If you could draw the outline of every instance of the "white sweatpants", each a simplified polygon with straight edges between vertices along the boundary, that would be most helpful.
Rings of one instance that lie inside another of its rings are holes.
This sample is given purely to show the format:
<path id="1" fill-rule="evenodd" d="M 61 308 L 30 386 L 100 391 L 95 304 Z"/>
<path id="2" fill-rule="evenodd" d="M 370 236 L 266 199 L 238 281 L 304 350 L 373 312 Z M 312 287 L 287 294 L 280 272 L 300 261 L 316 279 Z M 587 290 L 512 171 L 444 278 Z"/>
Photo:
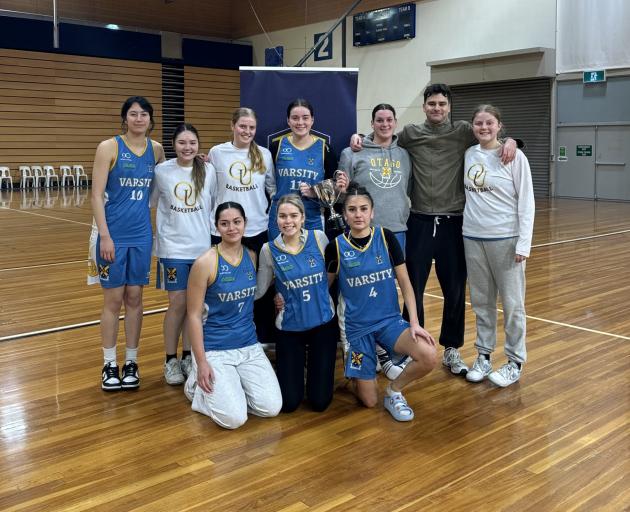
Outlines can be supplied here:
<path id="1" fill-rule="evenodd" d="M 508 359 L 520 363 L 526 362 L 526 320 L 524 303 L 525 299 L 525 262 L 515 263 L 515 251 L 517 238 L 483 241 L 464 238 L 465 253 L 471 302 L 476 317 L 477 336 L 475 346 L 480 354 L 490 354 L 495 350 L 497 331 L 497 293 L 501 296 L 504 318 L 504 326 L 506 338 L 504 349 Z"/>
<path id="2" fill-rule="evenodd" d="M 260 343 L 239 349 L 209 351 L 204 354 L 213 371 L 215 380 L 212 393 L 206 393 L 197 384 L 197 366 L 193 356 L 193 367 L 185 384 L 184 393 L 192 403 L 192 409 L 208 416 L 221 427 L 228 429 L 235 429 L 243 425 L 247 420 L 247 412 L 263 417 L 272 417 L 279 414 L 282 404 L 282 397 L 279 385 L 274 371 L 260 344 Z"/>

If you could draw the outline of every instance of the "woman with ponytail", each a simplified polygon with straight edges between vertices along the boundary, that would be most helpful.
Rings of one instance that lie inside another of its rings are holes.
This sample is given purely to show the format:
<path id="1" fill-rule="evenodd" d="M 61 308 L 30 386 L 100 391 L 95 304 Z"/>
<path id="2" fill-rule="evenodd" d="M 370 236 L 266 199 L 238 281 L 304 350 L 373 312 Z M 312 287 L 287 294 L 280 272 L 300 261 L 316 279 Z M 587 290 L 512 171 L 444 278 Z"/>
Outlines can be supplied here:
<path id="1" fill-rule="evenodd" d="M 197 130 L 191 124 L 181 123 L 172 134 L 172 144 L 177 156 L 157 166 L 155 170 L 155 180 L 151 204 L 157 204 L 155 252 L 158 259 L 157 287 L 168 292 L 169 305 L 165 315 L 163 329 L 164 333 L 165 357 L 164 374 L 166 382 L 171 385 L 181 385 L 191 370 L 192 364 L 190 342 L 186 331 L 183 327 L 186 313 L 186 292 L 189 273 L 195 259 L 210 248 L 211 232 L 211 219 L 216 193 L 216 173 L 212 165 L 204 162 L 198 154 L 199 139 Z M 180 335 L 183 339 L 182 359 L 177 360 L 177 348 Z"/>
<path id="2" fill-rule="evenodd" d="M 265 191 L 271 196 L 275 191 L 274 169 L 271 154 L 267 149 L 256 144 L 254 140 L 257 123 L 256 114 L 252 109 L 241 107 L 233 112 L 231 124 L 233 135 L 232 141 L 223 143 L 210 149 L 210 160 L 216 169 L 217 175 L 217 204 L 229 201 L 237 202 L 242 205 L 248 216 L 248 221 L 243 242 L 258 254 L 262 246 L 267 240 L 268 209 L 269 203 Z M 213 244 L 220 241 L 219 231 L 213 228 Z"/>

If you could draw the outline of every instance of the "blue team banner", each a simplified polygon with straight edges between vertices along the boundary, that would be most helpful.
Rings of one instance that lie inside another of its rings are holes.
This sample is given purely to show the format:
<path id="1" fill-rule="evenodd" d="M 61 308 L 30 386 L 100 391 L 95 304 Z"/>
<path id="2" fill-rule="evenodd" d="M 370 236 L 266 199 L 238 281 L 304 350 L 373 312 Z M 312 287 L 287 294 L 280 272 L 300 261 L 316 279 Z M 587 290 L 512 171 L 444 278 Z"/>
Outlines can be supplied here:
<path id="1" fill-rule="evenodd" d="M 356 130 L 356 100 L 358 77 L 358 68 L 350 68 L 240 67 L 240 106 L 254 108 L 258 118 L 256 140 L 259 145 L 268 147 L 273 139 L 290 131 L 287 125 L 286 109 L 289 103 L 298 98 L 304 98 L 313 105 L 315 123 L 311 132 L 327 140 L 337 160 L 343 148 L 348 146 L 350 137 Z"/>

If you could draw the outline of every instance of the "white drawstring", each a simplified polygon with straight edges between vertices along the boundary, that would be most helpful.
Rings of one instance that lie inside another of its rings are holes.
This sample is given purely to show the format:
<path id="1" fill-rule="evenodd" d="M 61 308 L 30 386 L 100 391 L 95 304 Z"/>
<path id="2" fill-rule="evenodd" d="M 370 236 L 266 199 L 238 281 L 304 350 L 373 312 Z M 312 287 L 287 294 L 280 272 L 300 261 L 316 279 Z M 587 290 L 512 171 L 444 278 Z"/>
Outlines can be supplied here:
<path id="1" fill-rule="evenodd" d="M 434 225 L 433 236 L 435 239 L 437 229 L 437 225 L 439 225 L 439 221 L 440 217 L 439 216 L 435 216 L 434 219 Z"/>

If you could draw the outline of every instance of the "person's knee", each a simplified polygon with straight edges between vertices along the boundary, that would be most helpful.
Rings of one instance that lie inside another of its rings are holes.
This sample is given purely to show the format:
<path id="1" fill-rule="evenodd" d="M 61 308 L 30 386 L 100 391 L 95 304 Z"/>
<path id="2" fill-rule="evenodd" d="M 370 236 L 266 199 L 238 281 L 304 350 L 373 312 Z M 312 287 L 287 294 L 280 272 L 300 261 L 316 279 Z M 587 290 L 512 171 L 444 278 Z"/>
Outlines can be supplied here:
<path id="1" fill-rule="evenodd" d="M 433 370 L 438 363 L 438 356 L 436 347 L 425 343 L 423 340 L 419 344 L 415 345 L 414 349 L 410 355 L 414 361 L 420 365 L 425 370 Z"/>
<path id="2" fill-rule="evenodd" d="M 104 309 L 110 312 L 117 314 L 119 313 L 122 307 L 123 301 L 123 295 L 117 296 L 111 295 L 113 296 L 107 296 L 104 301 Z"/>
<path id="3" fill-rule="evenodd" d="M 232 411 L 228 413 L 217 413 L 215 412 L 212 416 L 213 421 L 218 425 L 223 428 L 232 430 L 240 427 L 246 423 L 247 419 L 247 411 Z"/>
<path id="4" fill-rule="evenodd" d="M 129 290 L 129 289 L 125 292 L 124 299 L 125 307 L 135 309 L 142 307 L 142 290 L 141 288 L 138 290 Z"/>
<path id="5" fill-rule="evenodd" d="M 323 412 L 328 408 L 332 401 L 332 396 L 322 397 L 310 398 L 309 400 L 311 408 L 314 412 Z"/>
<path id="6" fill-rule="evenodd" d="M 169 307 L 171 310 L 179 315 L 186 313 L 186 293 L 169 294 Z"/>
<path id="7" fill-rule="evenodd" d="M 358 388 L 356 393 L 357 397 L 360 401 L 365 407 L 372 408 L 376 406 L 378 402 L 378 395 L 375 389 L 374 390 L 370 389 L 364 389 Z"/>

